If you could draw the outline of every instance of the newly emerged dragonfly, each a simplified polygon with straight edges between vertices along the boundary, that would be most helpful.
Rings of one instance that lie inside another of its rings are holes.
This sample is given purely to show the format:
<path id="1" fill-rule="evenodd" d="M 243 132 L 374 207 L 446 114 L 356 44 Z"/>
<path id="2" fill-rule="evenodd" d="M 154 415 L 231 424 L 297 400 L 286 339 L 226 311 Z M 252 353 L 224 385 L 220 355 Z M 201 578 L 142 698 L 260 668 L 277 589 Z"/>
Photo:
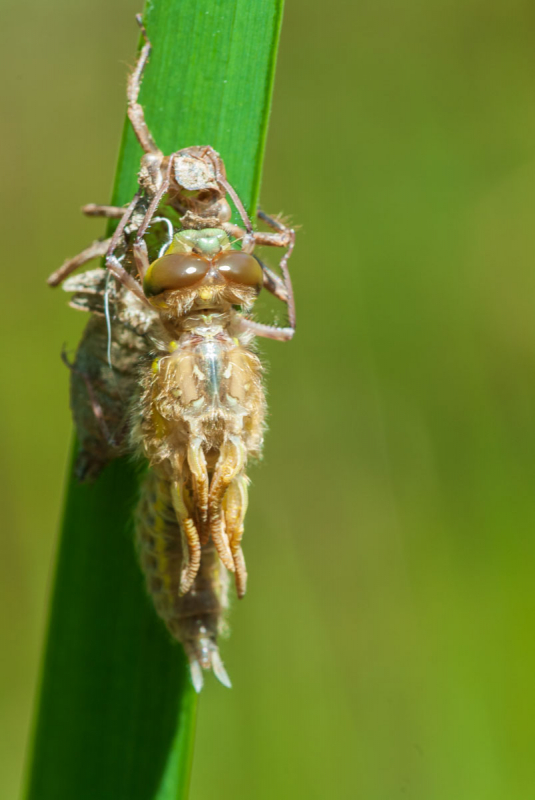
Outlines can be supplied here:
<path id="1" fill-rule="evenodd" d="M 216 646 L 228 600 L 228 573 L 233 573 L 239 598 L 245 594 L 247 575 L 241 544 L 248 496 L 247 461 L 261 455 L 266 405 L 262 383 L 262 367 L 252 345 L 255 335 L 288 341 L 295 331 L 295 309 L 287 262 L 294 246 L 294 231 L 260 211 L 260 216 L 274 232 L 254 232 L 248 213 L 227 179 L 221 157 L 211 146 L 191 147 L 166 156 L 156 147 L 137 99 L 142 73 L 151 49 L 147 38 L 128 86 L 128 114 L 143 149 L 138 191 L 127 207 L 89 206 L 85 212 L 120 219 L 112 238 L 95 244 L 64 264 L 48 281 L 56 286 L 79 266 L 98 256 L 105 256 L 105 267 L 69 277 L 63 288 L 74 293 L 71 304 L 92 314 L 72 368 L 72 406 L 81 447 L 77 470 L 80 479 L 94 478 L 110 459 L 130 451 L 149 461 L 136 516 L 137 537 L 140 559 L 154 604 L 173 636 L 183 643 L 189 659 L 195 689 L 203 687 L 202 669 L 212 669 L 222 683 L 231 685 Z M 249 315 L 263 286 L 288 305 L 289 326 L 281 328 L 256 322 Z M 252 254 L 258 244 L 286 247 L 278 276 Z M 230 222 L 229 196 L 241 217 L 243 228 Z M 179 227 L 170 219 L 175 212 L 181 221 Z"/>

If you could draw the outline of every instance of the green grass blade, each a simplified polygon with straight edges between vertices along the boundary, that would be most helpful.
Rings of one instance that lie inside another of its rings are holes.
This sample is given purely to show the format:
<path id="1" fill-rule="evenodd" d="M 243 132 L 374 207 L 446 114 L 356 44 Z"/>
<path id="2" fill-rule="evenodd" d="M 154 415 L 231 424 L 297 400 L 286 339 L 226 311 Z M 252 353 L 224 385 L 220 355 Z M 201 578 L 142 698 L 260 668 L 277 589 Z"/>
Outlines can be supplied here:
<path id="1" fill-rule="evenodd" d="M 133 545 L 131 519 L 139 482 L 138 471 L 125 458 L 110 465 L 92 487 L 69 482 L 55 581 L 26 800 L 168 800 L 187 796 L 193 746 L 196 702 L 183 652 L 169 637 L 146 596 Z M 283 0 L 154 0 L 148 4 L 145 19 L 154 50 L 146 72 L 141 97 L 150 126 L 160 147 L 167 153 L 192 144 L 211 144 L 222 153 L 229 177 L 250 211 L 256 207 Z M 120 154 L 113 203 L 127 203 L 134 191 L 141 152 L 130 127 L 126 125 Z"/>

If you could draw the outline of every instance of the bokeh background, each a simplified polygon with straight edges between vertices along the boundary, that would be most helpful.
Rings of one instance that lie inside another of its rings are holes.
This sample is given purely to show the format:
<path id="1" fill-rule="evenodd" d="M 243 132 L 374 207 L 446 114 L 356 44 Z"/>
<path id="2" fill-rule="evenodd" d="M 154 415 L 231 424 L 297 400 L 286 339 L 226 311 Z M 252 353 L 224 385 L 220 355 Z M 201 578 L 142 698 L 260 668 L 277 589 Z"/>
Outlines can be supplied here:
<path id="1" fill-rule="evenodd" d="M 230 693 L 209 680 L 200 708 L 191 800 L 250 798 L 473 800 L 529 800 L 535 796 L 535 412 L 535 5 L 529 0 L 330 0 L 287 0 L 262 194 L 265 209 L 287 211 L 302 228 L 292 267 L 299 309 L 299 334 L 292 344 L 265 343 L 271 415 L 264 464 L 255 470 L 245 545 L 251 580 L 248 598 L 233 609 L 231 637 L 223 651 L 235 687 Z M 88 201 L 108 201 L 123 120 L 126 65 L 135 61 L 137 0 L 2 1 L 0 199 L 3 287 L 0 297 L 0 636 L 0 797 L 18 798 L 37 680 L 70 436 L 66 371 L 58 358 L 63 342 L 74 348 L 85 319 L 66 307 L 65 296 L 45 287 L 47 273 L 104 231 L 101 222 L 82 219 L 77 207 Z"/>

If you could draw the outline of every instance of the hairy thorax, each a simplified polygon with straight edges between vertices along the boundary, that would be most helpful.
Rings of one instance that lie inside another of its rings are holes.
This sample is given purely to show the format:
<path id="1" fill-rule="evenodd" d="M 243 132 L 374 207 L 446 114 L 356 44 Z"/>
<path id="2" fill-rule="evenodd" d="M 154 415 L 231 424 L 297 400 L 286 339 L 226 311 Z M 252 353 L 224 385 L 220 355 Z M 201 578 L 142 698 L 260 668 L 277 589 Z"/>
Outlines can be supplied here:
<path id="1" fill-rule="evenodd" d="M 226 437 L 238 436 L 249 456 L 258 457 L 261 448 L 265 405 L 261 381 L 261 365 L 257 356 L 233 329 L 232 312 L 214 312 L 205 314 L 195 314 L 183 320 L 182 331 L 178 337 L 164 342 L 152 365 L 151 374 L 147 376 L 141 411 L 143 447 L 153 464 L 183 453 L 191 437 L 199 437 L 210 469 Z"/>

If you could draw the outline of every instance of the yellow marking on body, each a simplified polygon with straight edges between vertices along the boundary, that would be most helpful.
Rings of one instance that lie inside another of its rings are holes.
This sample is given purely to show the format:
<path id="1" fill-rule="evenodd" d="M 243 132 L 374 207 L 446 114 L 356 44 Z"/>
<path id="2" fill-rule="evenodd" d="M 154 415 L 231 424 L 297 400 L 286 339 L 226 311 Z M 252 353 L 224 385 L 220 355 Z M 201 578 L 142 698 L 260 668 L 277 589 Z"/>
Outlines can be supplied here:
<path id="1" fill-rule="evenodd" d="M 165 420 L 159 412 L 153 407 L 152 416 L 154 426 L 155 434 L 157 438 L 163 438 L 168 434 L 167 425 Z"/>
<path id="2" fill-rule="evenodd" d="M 151 368 L 153 373 L 155 374 L 159 373 L 160 369 L 160 359 L 155 359 L 152 363 Z"/>
<path id="3" fill-rule="evenodd" d="M 177 342 L 173 340 L 169 344 L 169 348 L 168 346 L 169 352 L 174 352 L 178 347 L 178 346 Z"/>
<path id="4" fill-rule="evenodd" d="M 155 504 L 156 519 L 153 529 L 155 541 L 155 550 L 158 568 L 158 574 L 162 581 L 168 594 L 171 592 L 172 579 L 169 569 L 169 560 L 167 556 L 165 533 L 167 526 L 164 516 L 167 505 L 163 496 L 160 484 Z"/>
<path id="5" fill-rule="evenodd" d="M 158 309 L 167 309 L 168 305 L 165 299 L 156 297 L 150 297 L 146 299 L 148 299 L 150 304 L 155 308 Z"/>
<path id="6" fill-rule="evenodd" d="M 201 300 L 206 301 L 210 300 L 212 298 L 213 294 L 213 289 L 210 287 L 201 287 L 198 291 L 198 296 L 199 296 Z"/>

